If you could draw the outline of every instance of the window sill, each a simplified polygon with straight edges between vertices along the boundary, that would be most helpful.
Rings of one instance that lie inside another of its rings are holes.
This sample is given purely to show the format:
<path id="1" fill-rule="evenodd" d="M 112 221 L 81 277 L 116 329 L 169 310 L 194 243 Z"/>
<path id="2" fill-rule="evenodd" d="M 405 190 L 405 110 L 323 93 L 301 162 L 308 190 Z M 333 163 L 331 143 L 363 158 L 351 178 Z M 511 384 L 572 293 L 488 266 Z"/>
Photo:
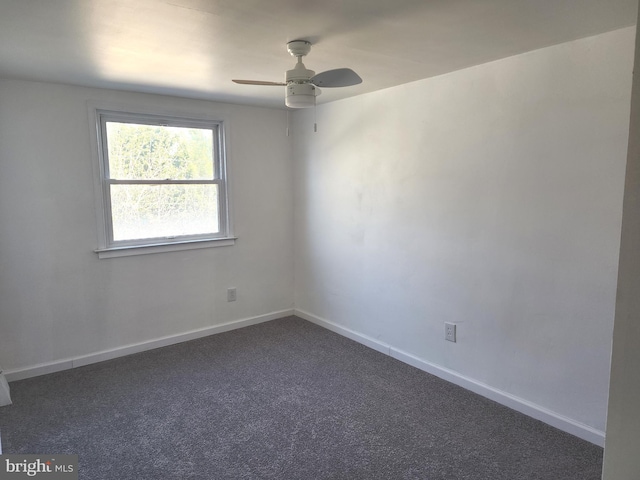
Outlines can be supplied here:
<path id="1" fill-rule="evenodd" d="M 127 246 L 99 249 L 93 251 L 98 254 L 99 259 L 103 259 L 130 256 L 170 252 L 186 250 L 190 250 L 234 245 L 237 237 L 224 237 L 226 238 L 199 240 L 195 240 L 180 242 L 167 243 L 148 245 Z"/>

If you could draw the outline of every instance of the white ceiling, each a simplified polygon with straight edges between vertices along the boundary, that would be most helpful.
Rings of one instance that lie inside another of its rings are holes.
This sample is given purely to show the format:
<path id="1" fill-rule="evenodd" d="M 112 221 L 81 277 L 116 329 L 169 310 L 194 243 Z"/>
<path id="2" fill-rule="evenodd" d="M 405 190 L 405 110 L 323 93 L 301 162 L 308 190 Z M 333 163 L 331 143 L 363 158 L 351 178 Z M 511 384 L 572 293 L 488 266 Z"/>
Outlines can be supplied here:
<path id="1" fill-rule="evenodd" d="M 0 77 L 17 78 L 168 94 L 245 104 L 283 106 L 284 88 L 235 85 L 232 78 L 283 81 L 284 71 L 293 67 L 295 60 L 286 52 L 286 42 L 296 39 L 310 40 L 314 46 L 305 60 L 306 67 L 317 71 L 350 66 L 365 80 L 360 86 L 323 90 L 320 103 L 385 88 L 579 38 L 635 25 L 638 0 L 0 0 Z"/>

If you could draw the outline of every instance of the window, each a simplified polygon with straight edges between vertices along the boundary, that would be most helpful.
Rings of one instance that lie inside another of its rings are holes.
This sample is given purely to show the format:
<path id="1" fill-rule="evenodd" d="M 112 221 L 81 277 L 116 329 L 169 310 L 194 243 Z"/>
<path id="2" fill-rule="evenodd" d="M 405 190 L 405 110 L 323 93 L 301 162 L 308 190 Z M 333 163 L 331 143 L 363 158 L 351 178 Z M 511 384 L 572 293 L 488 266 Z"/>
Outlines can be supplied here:
<path id="1" fill-rule="evenodd" d="M 101 200 L 99 207 L 101 245 L 97 251 L 101 258 L 171 250 L 233 244 L 229 226 L 223 125 L 221 121 L 95 109 L 96 142 L 99 168 L 99 189 Z"/>

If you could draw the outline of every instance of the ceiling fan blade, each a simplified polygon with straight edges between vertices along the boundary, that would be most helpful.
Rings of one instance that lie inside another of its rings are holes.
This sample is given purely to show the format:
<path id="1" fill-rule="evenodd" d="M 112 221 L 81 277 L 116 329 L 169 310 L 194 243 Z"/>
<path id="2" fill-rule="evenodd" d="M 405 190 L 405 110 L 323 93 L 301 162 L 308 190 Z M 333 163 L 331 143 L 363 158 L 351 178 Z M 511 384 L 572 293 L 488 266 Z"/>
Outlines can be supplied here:
<path id="1" fill-rule="evenodd" d="M 278 82 L 263 81 L 249 80 L 242 80 L 234 79 L 233 82 L 238 84 L 249 85 L 271 86 L 286 86 L 286 83 Z"/>
<path id="2" fill-rule="evenodd" d="M 320 87 L 343 87 L 355 85 L 362 83 L 362 78 L 352 70 L 348 68 L 340 68 L 319 73 L 311 78 L 311 83 Z"/>

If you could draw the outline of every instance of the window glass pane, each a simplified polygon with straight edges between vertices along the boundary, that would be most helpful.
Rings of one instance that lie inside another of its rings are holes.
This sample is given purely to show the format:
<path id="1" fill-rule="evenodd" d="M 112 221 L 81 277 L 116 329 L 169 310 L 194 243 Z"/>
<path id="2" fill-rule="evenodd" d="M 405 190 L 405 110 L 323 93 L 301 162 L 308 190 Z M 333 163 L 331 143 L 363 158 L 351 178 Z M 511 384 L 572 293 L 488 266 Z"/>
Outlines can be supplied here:
<path id="1" fill-rule="evenodd" d="M 109 171 L 109 177 L 113 179 L 130 180 L 144 179 L 148 180 L 169 179 L 187 180 L 214 179 L 213 131 L 209 129 L 123 123 L 108 121 L 106 125 Z"/>
<path id="2" fill-rule="evenodd" d="M 114 241 L 132 240 L 136 239 L 190 235 L 195 235 L 219 232 L 218 185 L 214 184 L 198 185 L 111 185 L 112 220 Z"/>

